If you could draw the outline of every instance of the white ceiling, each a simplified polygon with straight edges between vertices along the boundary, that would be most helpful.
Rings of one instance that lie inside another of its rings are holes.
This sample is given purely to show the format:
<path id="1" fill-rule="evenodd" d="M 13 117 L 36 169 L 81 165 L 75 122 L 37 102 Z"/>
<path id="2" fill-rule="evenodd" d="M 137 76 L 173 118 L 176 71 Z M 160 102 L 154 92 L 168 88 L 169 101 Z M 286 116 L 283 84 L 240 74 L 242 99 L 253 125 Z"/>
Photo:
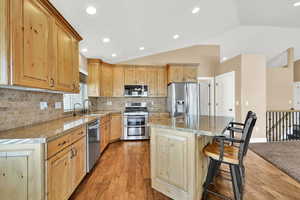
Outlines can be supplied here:
<path id="1" fill-rule="evenodd" d="M 84 39 L 80 45 L 80 49 L 87 48 L 88 52 L 83 53 L 85 56 L 93 58 L 101 58 L 105 61 L 115 63 L 166 51 L 201 44 L 221 44 L 221 56 L 231 57 L 243 53 L 259 53 L 264 54 L 271 58 L 280 52 L 284 48 L 288 48 L 292 46 L 297 50 L 300 44 L 300 37 L 295 36 L 300 32 L 300 7 L 293 7 L 294 0 L 189 0 L 87 0 L 50 0 L 54 5 L 75 28 L 81 35 Z M 97 8 L 97 15 L 88 15 L 84 10 L 91 5 Z M 194 6 L 200 6 L 200 12 L 194 15 L 191 12 Z M 109 37 L 112 41 L 106 44 L 102 43 L 103 37 Z M 175 34 L 179 34 L 180 38 L 175 40 L 171 37 Z M 138 50 L 141 46 L 145 47 L 144 51 Z M 275 36 L 269 37 L 269 34 L 275 34 Z M 112 58 L 114 52 L 117 56 Z"/>

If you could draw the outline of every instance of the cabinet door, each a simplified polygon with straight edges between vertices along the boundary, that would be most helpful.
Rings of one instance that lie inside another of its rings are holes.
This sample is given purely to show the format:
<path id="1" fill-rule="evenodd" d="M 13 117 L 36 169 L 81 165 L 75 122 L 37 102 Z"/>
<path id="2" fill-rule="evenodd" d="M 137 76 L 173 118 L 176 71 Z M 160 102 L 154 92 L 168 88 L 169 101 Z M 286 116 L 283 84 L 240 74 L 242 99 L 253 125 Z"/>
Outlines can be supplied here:
<path id="1" fill-rule="evenodd" d="M 73 38 L 72 43 L 73 44 L 72 46 L 73 52 L 72 50 L 73 60 L 73 77 L 74 87 L 73 91 L 74 93 L 78 93 L 80 92 L 79 79 L 80 74 L 79 73 L 79 44 L 77 40 Z"/>
<path id="2" fill-rule="evenodd" d="M 157 73 L 157 69 L 154 67 L 152 67 L 147 70 L 147 78 L 148 92 L 148 96 L 153 97 L 157 96 L 157 79 L 158 81 Z"/>
<path id="3" fill-rule="evenodd" d="M 81 181 L 82 180 L 86 173 L 86 137 L 84 137 L 82 138 L 72 145 L 72 147 L 71 154 L 72 152 L 71 161 L 71 175 L 72 181 L 71 179 L 72 185 L 72 192 L 74 191 Z"/>
<path id="4" fill-rule="evenodd" d="M 112 115 L 110 127 L 111 127 L 110 140 L 111 141 L 115 141 L 121 138 L 122 132 L 122 119 L 121 115 Z"/>
<path id="5" fill-rule="evenodd" d="M 0 181 L 0 189 L 1 199 L 8 199 L 13 200 L 28 199 L 28 175 L 27 177 L 28 169 L 28 158 L 25 156 L 17 156 L 15 157 L 0 157 L 0 172 L 1 176 Z"/>
<path id="6" fill-rule="evenodd" d="M 56 83 L 55 87 L 59 90 L 72 92 L 75 88 L 74 80 L 73 51 L 73 39 L 71 35 L 62 25 L 57 22 L 56 24 L 57 32 L 57 65 L 55 73 L 56 79 Z"/>
<path id="7" fill-rule="evenodd" d="M 183 67 L 184 77 L 184 81 L 187 82 L 197 82 L 197 67 Z"/>
<path id="8" fill-rule="evenodd" d="M 135 81 L 137 85 L 146 85 L 147 80 L 146 78 L 147 74 L 147 70 L 146 67 L 136 67 L 135 74 Z"/>
<path id="9" fill-rule="evenodd" d="M 136 83 L 135 74 L 136 70 L 135 72 L 135 67 L 127 66 L 125 67 L 124 68 L 124 81 L 125 85 L 135 85 Z"/>
<path id="10" fill-rule="evenodd" d="M 194 181 L 192 177 L 194 167 L 193 156 L 195 156 L 195 147 L 193 141 L 194 136 L 183 133 L 178 131 L 162 129 L 155 129 L 151 129 L 151 171 L 152 187 L 157 190 L 161 192 L 174 199 L 190 199 L 189 192 L 192 192 L 191 186 Z"/>
<path id="11" fill-rule="evenodd" d="M 181 66 L 169 66 L 168 71 L 168 83 L 173 82 L 181 82 L 185 81 L 183 79 L 183 67 Z"/>
<path id="12" fill-rule="evenodd" d="M 113 67 L 113 97 L 123 97 L 124 95 L 124 70 L 123 66 L 117 65 Z"/>
<path id="13" fill-rule="evenodd" d="M 16 0 L 11 2 L 12 4 L 12 46 L 13 68 L 13 84 L 30 87 L 47 89 L 50 87 L 49 82 L 50 69 L 52 66 L 53 62 L 50 58 L 51 51 L 53 51 L 51 44 L 52 40 L 51 33 L 51 28 L 52 20 L 51 16 L 48 12 L 38 1 L 30 0 Z"/>
<path id="14" fill-rule="evenodd" d="M 167 72 L 165 67 L 162 67 L 157 69 L 158 70 L 157 81 L 157 96 L 162 97 L 166 97 L 167 95 Z"/>
<path id="15" fill-rule="evenodd" d="M 113 85 L 113 69 L 112 65 L 106 63 L 102 63 L 101 72 L 101 90 L 101 96 L 106 97 L 112 97 L 113 91 L 112 93 Z"/>
<path id="16" fill-rule="evenodd" d="M 88 96 L 96 97 L 100 97 L 100 79 L 101 81 L 100 75 L 101 69 L 101 65 L 99 61 L 97 62 L 93 62 L 89 60 L 88 63 Z"/>
<path id="17" fill-rule="evenodd" d="M 106 127 L 105 123 L 103 124 L 101 124 L 100 129 L 101 138 L 100 145 L 100 150 L 101 154 L 103 152 L 105 148 L 105 145 L 106 141 L 105 143 L 106 137 Z"/>
<path id="18" fill-rule="evenodd" d="M 70 172 L 71 174 L 70 167 L 70 151 L 68 148 L 47 161 L 47 176 L 48 194 L 48 198 L 46 199 L 53 200 L 64 200 L 68 198 L 71 192 L 71 183 Z"/>

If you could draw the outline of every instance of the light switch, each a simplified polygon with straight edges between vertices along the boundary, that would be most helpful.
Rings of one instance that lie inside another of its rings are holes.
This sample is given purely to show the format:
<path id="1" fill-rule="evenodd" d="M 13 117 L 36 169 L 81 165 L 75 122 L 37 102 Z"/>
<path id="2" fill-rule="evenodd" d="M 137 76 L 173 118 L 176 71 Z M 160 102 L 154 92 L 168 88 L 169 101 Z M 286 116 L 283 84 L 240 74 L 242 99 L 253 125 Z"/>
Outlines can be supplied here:
<path id="1" fill-rule="evenodd" d="M 40 109 L 42 110 L 46 110 L 48 107 L 48 103 L 46 102 L 40 102 Z"/>
<path id="2" fill-rule="evenodd" d="M 61 109 L 62 107 L 62 102 L 55 102 L 55 109 Z"/>

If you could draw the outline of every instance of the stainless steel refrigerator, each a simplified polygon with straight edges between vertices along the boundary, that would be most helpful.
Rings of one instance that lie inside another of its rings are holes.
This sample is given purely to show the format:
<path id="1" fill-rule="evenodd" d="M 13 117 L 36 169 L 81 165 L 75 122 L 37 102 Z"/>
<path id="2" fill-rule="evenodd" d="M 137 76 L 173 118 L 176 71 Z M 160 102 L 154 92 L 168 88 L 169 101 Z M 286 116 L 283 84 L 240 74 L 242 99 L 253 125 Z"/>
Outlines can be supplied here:
<path id="1" fill-rule="evenodd" d="M 168 111 L 170 112 L 171 116 L 188 115 L 200 115 L 201 105 L 200 99 L 201 91 L 201 85 L 198 83 L 170 83 L 168 86 Z M 204 91 L 203 94 L 205 93 Z"/>

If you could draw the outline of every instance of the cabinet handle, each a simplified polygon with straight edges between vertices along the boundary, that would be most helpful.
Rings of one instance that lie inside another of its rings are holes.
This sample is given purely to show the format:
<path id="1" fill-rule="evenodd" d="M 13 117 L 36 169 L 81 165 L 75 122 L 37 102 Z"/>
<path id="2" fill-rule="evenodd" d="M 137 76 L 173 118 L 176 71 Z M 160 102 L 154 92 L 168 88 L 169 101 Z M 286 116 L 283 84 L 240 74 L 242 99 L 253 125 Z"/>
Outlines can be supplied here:
<path id="1" fill-rule="evenodd" d="M 54 79 L 52 77 L 50 80 L 50 87 L 54 87 Z"/>
<path id="2" fill-rule="evenodd" d="M 68 142 L 64 141 L 63 142 L 58 144 L 58 146 L 62 146 L 66 144 Z"/>

